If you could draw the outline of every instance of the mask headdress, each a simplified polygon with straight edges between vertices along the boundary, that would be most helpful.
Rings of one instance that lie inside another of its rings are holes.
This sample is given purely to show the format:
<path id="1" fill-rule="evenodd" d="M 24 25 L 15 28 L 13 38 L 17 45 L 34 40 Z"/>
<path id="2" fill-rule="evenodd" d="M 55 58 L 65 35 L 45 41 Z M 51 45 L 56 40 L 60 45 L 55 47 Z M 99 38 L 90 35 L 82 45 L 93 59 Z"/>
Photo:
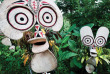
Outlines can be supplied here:
<path id="1" fill-rule="evenodd" d="M 108 38 L 109 32 L 108 28 L 104 27 L 100 27 L 97 32 L 95 40 L 95 43 L 97 47 L 103 47 L 106 43 Z"/>
<path id="2" fill-rule="evenodd" d="M 29 5 L 28 3 L 29 6 L 36 15 L 37 15 L 38 10 L 39 8 L 39 4 L 40 0 L 29 0 Z"/>
<path id="3" fill-rule="evenodd" d="M 82 43 L 86 46 L 92 46 L 93 44 L 98 47 L 102 47 L 106 44 L 109 33 L 109 32 L 108 28 L 104 27 L 100 27 L 97 32 L 95 39 L 94 39 L 92 31 L 90 27 L 86 26 L 85 26 L 81 28 L 80 32 Z"/>

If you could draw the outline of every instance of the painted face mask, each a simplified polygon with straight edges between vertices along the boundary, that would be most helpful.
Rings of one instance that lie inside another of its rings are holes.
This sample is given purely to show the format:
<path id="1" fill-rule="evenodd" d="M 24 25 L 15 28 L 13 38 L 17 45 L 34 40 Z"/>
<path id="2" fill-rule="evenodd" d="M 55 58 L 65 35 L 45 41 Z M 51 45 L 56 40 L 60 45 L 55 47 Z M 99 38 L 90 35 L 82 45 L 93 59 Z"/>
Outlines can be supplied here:
<path id="1" fill-rule="evenodd" d="M 102 47 L 106 44 L 109 33 L 109 32 L 108 28 L 104 27 L 100 27 L 97 32 L 95 39 L 94 38 L 91 28 L 87 26 L 85 26 L 81 28 L 80 33 L 82 42 L 85 46 L 89 46 L 90 48 L 90 52 L 91 56 L 95 56 L 96 57 L 97 52 L 96 51 L 96 47 Z"/>
<path id="2" fill-rule="evenodd" d="M 49 30 L 50 29 L 54 31 L 58 31 L 62 28 L 63 24 L 63 17 L 61 12 L 57 5 L 52 1 L 50 0 L 9 0 L 4 0 L 2 4 L 0 6 L 0 11 L 1 9 L 0 16 L 0 28 L 4 35 L 11 39 L 17 40 L 23 37 L 23 32 L 30 30 L 35 24 L 35 29 L 36 29 L 34 34 L 34 38 L 29 39 L 28 42 L 31 44 L 33 44 L 32 51 L 34 54 L 31 61 L 31 67 L 34 72 L 41 73 L 50 71 L 56 68 L 57 64 L 57 61 L 55 57 L 52 52 L 48 49 L 49 47 L 48 41 L 46 37 L 42 32 L 40 29 L 40 25 L 41 26 L 44 28 Z M 36 25 L 36 22 L 38 22 L 38 25 Z"/>
<path id="3" fill-rule="evenodd" d="M 106 44 L 109 33 L 109 32 L 108 28 L 104 27 L 100 27 L 97 32 L 95 39 L 94 38 L 91 28 L 87 26 L 85 26 L 81 28 L 80 32 L 82 43 L 86 46 L 90 47 L 90 55 L 91 57 L 87 60 L 86 64 L 87 63 L 86 67 L 85 67 L 87 72 L 90 73 L 91 73 L 95 70 L 96 64 L 95 56 L 96 58 L 97 56 L 96 46 L 97 47 L 102 47 Z"/>

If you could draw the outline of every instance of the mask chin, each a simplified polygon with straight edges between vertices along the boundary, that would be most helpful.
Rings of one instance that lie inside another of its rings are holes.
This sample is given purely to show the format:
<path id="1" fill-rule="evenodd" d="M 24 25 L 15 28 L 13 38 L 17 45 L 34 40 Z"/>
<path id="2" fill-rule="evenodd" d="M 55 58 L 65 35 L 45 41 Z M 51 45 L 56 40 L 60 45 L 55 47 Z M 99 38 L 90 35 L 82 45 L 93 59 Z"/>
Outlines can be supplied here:
<path id="1" fill-rule="evenodd" d="M 34 54 L 31 61 L 31 67 L 34 72 L 39 73 L 48 72 L 54 70 L 57 66 L 57 60 L 52 52 L 48 49 L 46 51 L 38 54 Z"/>

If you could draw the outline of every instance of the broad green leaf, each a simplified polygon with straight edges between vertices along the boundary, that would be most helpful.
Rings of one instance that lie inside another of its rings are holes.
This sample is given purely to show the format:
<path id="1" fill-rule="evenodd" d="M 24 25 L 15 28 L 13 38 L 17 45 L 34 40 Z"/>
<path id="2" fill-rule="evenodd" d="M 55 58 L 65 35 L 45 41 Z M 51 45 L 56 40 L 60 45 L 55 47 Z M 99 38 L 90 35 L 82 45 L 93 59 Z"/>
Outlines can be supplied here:
<path id="1" fill-rule="evenodd" d="M 74 64 L 79 68 L 82 68 L 82 64 L 78 61 L 76 57 L 75 57 L 72 59 Z"/>
<path id="2" fill-rule="evenodd" d="M 74 51 L 74 50 L 76 46 L 76 42 L 73 40 L 69 39 L 68 42 L 70 50 Z"/>
<path id="3" fill-rule="evenodd" d="M 15 49 L 11 49 L 10 52 L 15 52 Z"/>
<path id="4" fill-rule="evenodd" d="M 67 42 L 70 37 L 71 36 L 67 36 L 63 38 L 62 43 L 62 44 Z"/>
<path id="5" fill-rule="evenodd" d="M 18 55 L 19 55 L 19 51 L 18 51 L 14 53 L 13 56 Z"/>
<path id="6" fill-rule="evenodd" d="M 72 35 L 76 36 L 80 36 L 80 34 L 78 33 L 72 33 Z"/>
<path id="7" fill-rule="evenodd" d="M 76 26 L 76 24 L 74 24 L 69 28 L 68 32 L 71 32 Z"/>
<path id="8" fill-rule="evenodd" d="M 107 58 L 109 56 L 107 55 L 101 55 L 100 58 L 103 59 L 108 65 L 110 62 Z"/>
<path id="9" fill-rule="evenodd" d="M 65 53 L 64 51 L 60 57 L 61 57 L 61 60 L 65 60 L 70 58 L 74 56 L 75 56 L 79 55 L 73 52 L 65 51 Z"/>
<path id="10" fill-rule="evenodd" d="M 80 36 L 80 32 L 78 30 L 74 30 L 74 33 L 71 34 L 75 36 Z"/>
<path id="11" fill-rule="evenodd" d="M 74 63 L 73 58 L 70 62 L 70 66 L 71 68 L 75 67 L 75 63 L 74 65 L 73 61 Z"/>
<path id="12" fill-rule="evenodd" d="M 65 48 L 69 46 L 69 44 L 66 44 L 61 47 L 64 48 Z"/>

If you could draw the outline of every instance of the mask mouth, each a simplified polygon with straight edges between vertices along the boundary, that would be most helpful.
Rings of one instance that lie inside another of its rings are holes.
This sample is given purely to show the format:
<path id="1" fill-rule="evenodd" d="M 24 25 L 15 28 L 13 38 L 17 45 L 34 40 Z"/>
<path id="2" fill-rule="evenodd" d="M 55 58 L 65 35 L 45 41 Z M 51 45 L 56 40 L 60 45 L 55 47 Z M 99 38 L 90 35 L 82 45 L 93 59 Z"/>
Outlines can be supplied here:
<path id="1" fill-rule="evenodd" d="M 90 51 L 90 55 L 93 57 L 97 57 L 97 53 L 96 49 L 91 49 Z"/>
<path id="2" fill-rule="evenodd" d="M 37 38 L 33 38 L 28 40 L 29 43 L 36 45 L 44 45 L 46 42 L 47 41 L 46 38 L 43 38 L 39 37 Z"/>
<path id="3" fill-rule="evenodd" d="M 39 39 L 34 40 L 30 43 L 33 43 L 32 52 L 35 53 L 40 53 L 46 51 L 49 47 L 49 45 L 47 39 L 41 38 Z"/>
<path id="4" fill-rule="evenodd" d="M 43 45 L 47 42 L 45 41 L 40 41 L 42 42 L 37 42 L 33 44 L 35 45 Z"/>
<path id="5" fill-rule="evenodd" d="M 91 52 L 91 54 L 96 55 L 94 54 L 98 54 L 95 52 Z"/>

